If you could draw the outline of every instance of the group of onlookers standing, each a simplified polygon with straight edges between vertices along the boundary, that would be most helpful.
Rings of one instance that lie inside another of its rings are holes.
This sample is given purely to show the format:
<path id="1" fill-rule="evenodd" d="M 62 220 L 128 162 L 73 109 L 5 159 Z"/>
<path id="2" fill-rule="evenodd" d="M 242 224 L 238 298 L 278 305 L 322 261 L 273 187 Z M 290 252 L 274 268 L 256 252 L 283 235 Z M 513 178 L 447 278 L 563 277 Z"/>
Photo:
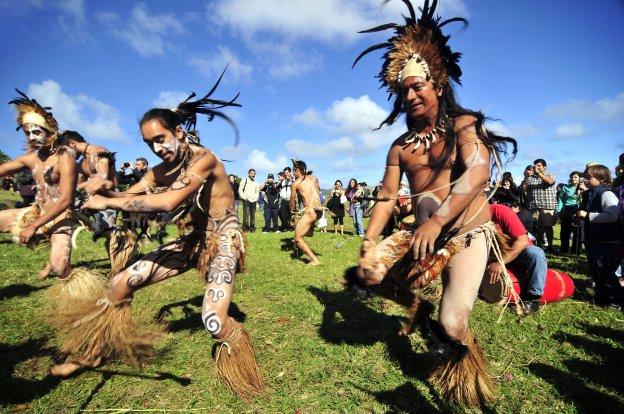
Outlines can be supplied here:
<path id="1" fill-rule="evenodd" d="M 557 185 L 555 175 L 547 170 L 546 160 L 538 159 L 525 169 L 523 182 L 519 186 L 514 183 L 510 173 L 504 173 L 500 186 L 492 197 L 492 202 L 511 206 L 517 213 L 530 235 L 534 236 L 537 245 L 549 253 L 570 254 L 580 254 L 583 245 L 585 248 L 592 282 L 595 286 L 595 297 L 596 303 L 621 309 L 624 304 L 624 283 L 622 267 L 624 256 L 624 229 L 622 225 L 624 214 L 624 154 L 621 154 L 615 172 L 617 177 L 613 179 L 609 168 L 594 162 L 587 163 L 584 172 L 576 171 L 571 172 L 567 183 Z M 553 245 L 553 228 L 558 219 L 560 223 L 560 250 L 555 252 Z"/>
<path id="2" fill-rule="evenodd" d="M 238 181 L 234 175 L 229 176 L 235 197 L 235 210 L 238 211 L 238 207 L 242 202 L 243 216 L 243 231 L 256 232 L 255 214 L 257 206 L 263 211 L 264 219 L 263 233 L 293 230 L 290 224 L 291 215 L 289 204 L 292 184 L 295 178 L 290 167 L 285 167 L 278 175 L 277 181 L 271 172 L 262 183 L 256 182 L 256 169 L 248 169 L 248 175 Z"/>

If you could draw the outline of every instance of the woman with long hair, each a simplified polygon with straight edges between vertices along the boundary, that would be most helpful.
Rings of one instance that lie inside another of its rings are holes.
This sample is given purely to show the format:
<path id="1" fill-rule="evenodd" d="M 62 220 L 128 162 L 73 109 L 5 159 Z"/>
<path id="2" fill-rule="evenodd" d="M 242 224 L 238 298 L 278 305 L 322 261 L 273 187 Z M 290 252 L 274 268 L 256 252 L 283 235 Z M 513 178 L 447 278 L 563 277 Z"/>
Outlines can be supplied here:
<path id="1" fill-rule="evenodd" d="M 362 201 L 363 191 L 355 178 L 351 178 L 349 182 L 348 187 L 345 194 L 350 204 L 349 213 L 353 220 L 356 235 L 362 237 L 364 236 L 363 215 L 363 210 Z"/>
<path id="2" fill-rule="evenodd" d="M 568 184 L 563 184 L 558 194 L 556 211 L 559 216 L 561 225 L 560 232 L 560 244 L 561 242 L 560 252 L 565 254 L 578 252 L 578 238 L 577 229 L 574 227 L 573 220 L 578 210 L 580 201 L 578 188 L 582 174 L 576 170 L 569 174 L 569 180 Z M 570 235 L 573 239 L 570 252 Z"/>
<path id="3" fill-rule="evenodd" d="M 345 191 L 342 184 L 341 180 L 336 180 L 334 186 L 329 194 L 327 205 L 332 215 L 334 226 L 334 234 L 341 233 L 339 234 L 344 234 L 344 224 L 345 208 L 343 203 L 345 195 Z"/>

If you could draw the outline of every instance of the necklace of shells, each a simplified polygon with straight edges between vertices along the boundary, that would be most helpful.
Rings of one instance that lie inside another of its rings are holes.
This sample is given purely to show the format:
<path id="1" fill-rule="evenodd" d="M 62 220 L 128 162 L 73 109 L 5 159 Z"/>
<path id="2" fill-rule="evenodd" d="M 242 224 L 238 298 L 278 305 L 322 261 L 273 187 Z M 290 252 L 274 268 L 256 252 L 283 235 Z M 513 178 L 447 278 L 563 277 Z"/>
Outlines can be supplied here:
<path id="1" fill-rule="evenodd" d="M 433 143 L 436 142 L 436 136 L 437 132 L 444 133 L 445 129 L 439 126 L 436 126 L 429 132 L 425 134 L 418 133 L 414 131 L 409 134 L 404 140 L 404 144 L 409 144 L 414 143 L 414 146 L 412 150 L 412 153 L 416 151 L 423 143 L 425 147 L 425 152 L 429 151 Z"/>

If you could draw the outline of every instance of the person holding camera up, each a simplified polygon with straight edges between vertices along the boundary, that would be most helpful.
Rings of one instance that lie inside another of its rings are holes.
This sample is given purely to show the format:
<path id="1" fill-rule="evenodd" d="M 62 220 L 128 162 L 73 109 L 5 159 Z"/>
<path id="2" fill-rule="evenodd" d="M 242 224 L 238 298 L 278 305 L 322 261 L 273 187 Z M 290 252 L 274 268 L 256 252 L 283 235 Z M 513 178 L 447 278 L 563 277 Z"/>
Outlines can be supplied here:
<path id="1" fill-rule="evenodd" d="M 118 178 L 119 184 L 124 185 L 130 186 L 140 182 L 143 177 L 149 170 L 148 165 L 149 165 L 147 159 L 143 157 L 140 157 L 135 160 L 134 166 L 129 174 L 125 174 L 127 169 L 131 168 L 131 164 L 128 162 L 124 162 L 122 166 L 118 172 Z"/>
<path id="2" fill-rule="evenodd" d="M 274 181 L 274 174 L 268 174 L 267 179 L 260 187 L 260 190 L 265 192 L 266 198 L 266 202 L 263 210 L 265 223 L 263 229 L 263 233 L 274 232 L 279 232 L 278 222 L 279 202 L 280 189 L 279 184 Z"/>
<path id="3" fill-rule="evenodd" d="M 556 178 L 555 174 L 546 171 L 547 162 L 543 159 L 536 159 L 532 166 L 528 166 L 524 172 L 524 179 L 521 185 L 522 190 L 526 195 L 527 205 L 538 225 L 537 243 L 539 247 L 544 247 L 544 235 L 545 233 L 548 245 L 545 250 L 549 253 L 554 253 L 553 242 L 553 228 L 556 222 L 556 218 L 555 211 L 557 202 L 556 193 Z"/>

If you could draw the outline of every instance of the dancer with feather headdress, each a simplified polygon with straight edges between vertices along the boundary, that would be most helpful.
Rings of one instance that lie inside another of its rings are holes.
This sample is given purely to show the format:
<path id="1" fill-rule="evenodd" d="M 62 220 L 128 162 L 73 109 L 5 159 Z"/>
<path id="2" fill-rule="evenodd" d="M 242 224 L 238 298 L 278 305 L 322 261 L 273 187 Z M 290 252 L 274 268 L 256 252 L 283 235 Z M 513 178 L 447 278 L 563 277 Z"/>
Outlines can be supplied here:
<path id="1" fill-rule="evenodd" d="M 452 401 L 477 405 L 489 402 L 492 398 L 492 383 L 486 371 L 484 354 L 467 325 L 485 269 L 494 233 L 483 189 L 489 180 L 492 160 L 510 143 L 516 153 L 516 140 L 496 135 L 484 127 L 484 114 L 461 107 L 455 100 L 452 82 L 460 84 L 461 70 L 459 65 L 460 53 L 452 51 L 442 30 L 445 25 L 455 22 L 467 23 L 462 17 L 443 20 L 434 14 L 438 2 L 425 0 L 419 17 L 409 0 L 403 0 L 409 11 L 404 24 L 389 23 L 367 30 L 362 33 L 392 30 L 393 34 L 387 41 L 370 47 L 357 56 L 354 65 L 365 55 L 376 50 L 385 49 L 384 60 L 379 76 L 380 81 L 394 100 L 392 111 L 380 126 L 393 124 L 401 114 L 405 113 L 407 131 L 394 141 L 388 153 L 382 187 L 361 247 L 357 276 L 351 278 L 350 283 L 371 286 L 381 294 L 407 307 L 413 321 L 419 324 L 438 362 L 430 377 L 431 383 L 439 387 L 444 395 Z M 413 232 L 399 231 L 376 245 L 376 240 L 392 213 L 402 173 L 407 174 L 412 194 L 416 227 Z M 434 306 L 420 298 L 425 289 L 442 274 L 444 283 L 437 322 L 428 318 Z M 411 333 L 411 323 L 400 332 L 404 335 Z"/>

